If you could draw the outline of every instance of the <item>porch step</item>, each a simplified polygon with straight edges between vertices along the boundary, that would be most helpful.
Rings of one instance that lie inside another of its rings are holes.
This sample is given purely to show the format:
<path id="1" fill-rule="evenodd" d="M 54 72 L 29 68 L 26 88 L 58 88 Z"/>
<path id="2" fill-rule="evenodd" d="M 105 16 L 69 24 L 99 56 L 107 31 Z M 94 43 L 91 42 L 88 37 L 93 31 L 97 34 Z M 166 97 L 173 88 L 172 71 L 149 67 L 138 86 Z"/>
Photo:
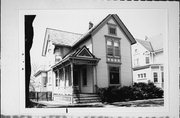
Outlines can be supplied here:
<path id="1" fill-rule="evenodd" d="M 74 102 L 79 103 L 92 103 L 101 102 L 100 97 L 96 94 L 76 94 L 74 97 Z"/>

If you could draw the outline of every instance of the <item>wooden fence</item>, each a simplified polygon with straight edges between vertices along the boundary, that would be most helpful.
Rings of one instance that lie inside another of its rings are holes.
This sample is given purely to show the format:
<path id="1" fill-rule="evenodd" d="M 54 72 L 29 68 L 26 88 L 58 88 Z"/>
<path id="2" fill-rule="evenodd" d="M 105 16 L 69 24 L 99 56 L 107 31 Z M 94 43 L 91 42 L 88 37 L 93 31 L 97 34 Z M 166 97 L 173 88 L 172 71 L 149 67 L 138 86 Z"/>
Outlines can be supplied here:
<path id="1" fill-rule="evenodd" d="M 52 99 L 52 92 L 30 92 L 29 94 L 29 98 L 37 101 L 42 100 L 51 101 Z"/>

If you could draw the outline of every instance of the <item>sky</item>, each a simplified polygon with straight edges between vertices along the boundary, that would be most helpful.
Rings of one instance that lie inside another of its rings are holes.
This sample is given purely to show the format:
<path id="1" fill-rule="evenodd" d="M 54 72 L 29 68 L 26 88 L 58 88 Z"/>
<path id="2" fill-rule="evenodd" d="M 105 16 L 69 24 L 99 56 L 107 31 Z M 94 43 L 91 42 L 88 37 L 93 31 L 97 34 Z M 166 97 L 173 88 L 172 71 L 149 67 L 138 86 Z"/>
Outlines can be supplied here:
<path id="1" fill-rule="evenodd" d="M 33 23 L 34 30 L 34 34 L 33 43 L 31 50 L 31 63 L 38 66 L 43 65 L 47 62 L 46 61 L 44 57 L 42 57 L 42 51 L 43 43 L 45 35 L 46 28 L 50 28 L 57 29 L 65 31 L 73 32 L 82 34 L 88 31 L 89 24 L 89 20 L 90 21 L 95 25 L 99 23 L 102 20 L 109 14 L 117 14 L 133 36 L 138 39 L 145 39 L 145 36 L 150 37 L 154 36 L 159 34 L 166 35 L 167 23 L 167 12 L 163 9 L 93 9 L 85 9 L 87 10 L 81 9 L 77 9 L 79 10 L 51 10 L 37 11 L 35 12 L 36 16 L 36 17 Z"/>

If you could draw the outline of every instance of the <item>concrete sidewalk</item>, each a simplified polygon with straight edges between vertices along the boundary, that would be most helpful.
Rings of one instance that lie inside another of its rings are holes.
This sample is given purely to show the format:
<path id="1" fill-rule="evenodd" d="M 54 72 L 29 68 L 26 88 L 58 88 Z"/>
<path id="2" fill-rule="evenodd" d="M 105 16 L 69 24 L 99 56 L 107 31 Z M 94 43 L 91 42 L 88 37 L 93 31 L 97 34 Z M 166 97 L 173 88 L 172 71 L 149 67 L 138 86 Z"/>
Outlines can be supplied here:
<path id="1" fill-rule="evenodd" d="M 31 101 L 33 102 L 40 105 L 41 106 L 47 108 L 58 108 L 73 107 L 103 107 L 103 103 L 99 102 L 93 103 L 87 103 L 73 104 L 69 104 L 68 102 L 62 101 L 57 101 L 59 102 L 55 101 L 37 101 L 39 102 L 35 101 Z"/>
<path id="2" fill-rule="evenodd" d="M 81 104 L 83 103 L 77 104 L 68 104 L 68 103 L 63 101 L 59 102 L 55 101 L 31 101 L 33 102 L 37 104 L 38 104 L 39 107 L 48 108 L 58 108 L 75 107 L 160 107 L 164 105 L 164 100 L 163 98 L 159 98 L 157 99 L 153 99 L 141 100 L 129 101 L 121 102 L 105 103 L 98 102 L 96 103 L 85 103 Z"/>

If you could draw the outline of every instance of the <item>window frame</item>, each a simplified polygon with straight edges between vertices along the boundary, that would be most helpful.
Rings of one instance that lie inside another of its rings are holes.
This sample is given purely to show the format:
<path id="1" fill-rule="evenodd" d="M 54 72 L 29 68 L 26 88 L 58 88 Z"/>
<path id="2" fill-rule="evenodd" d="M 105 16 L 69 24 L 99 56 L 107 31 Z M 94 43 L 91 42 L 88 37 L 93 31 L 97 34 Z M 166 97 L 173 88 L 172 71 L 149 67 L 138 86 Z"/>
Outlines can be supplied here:
<path id="1" fill-rule="evenodd" d="M 162 70 L 161 75 L 162 83 L 164 83 L 164 72 Z"/>
<path id="2" fill-rule="evenodd" d="M 153 79 L 154 83 L 158 83 L 158 72 L 153 72 Z M 156 73 L 157 77 L 155 79 L 155 75 Z M 157 79 L 157 81 L 154 80 Z"/>
<path id="3" fill-rule="evenodd" d="M 121 56 L 121 51 L 120 48 L 121 50 L 120 45 L 120 39 L 122 38 L 108 36 L 104 36 L 106 37 L 106 55 L 107 57 L 120 58 Z M 112 41 L 112 46 L 113 54 L 112 55 L 108 55 L 108 51 L 109 53 L 108 48 L 108 43 L 107 45 L 108 41 Z M 119 56 L 115 55 L 115 49 L 116 51 L 115 47 L 116 48 L 114 44 L 115 44 L 116 40 L 118 44 L 119 54 Z"/>
<path id="4" fill-rule="evenodd" d="M 121 73 L 121 69 L 120 65 L 117 65 L 112 64 L 108 65 L 108 76 L 109 86 L 117 86 L 121 85 L 121 75 L 120 71 Z M 112 84 L 111 82 L 110 73 L 110 69 L 111 67 L 115 67 L 119 69 L 119 82 L 115 84 Z"/>
<path id="5" fill-rule="evenodd" d="M 106 38 L 106 48 L 107 52 L 106 50 L 106 55 L 109 57 L 113 57 L 114 55 L 114 48 L 113 39 L 108 38 L 107 40 Z M 109 50 L 108 50 L 110 46 L 109 44 L 108 46 L 108 41 L 111 41 L 112 45 L 111 44 L 112 51 L 112 55 L 110 55 L 108 54 Z"/>
<path id="6" fill-rule="evenodd" d="M 109 24 L 108 27 L 108 34 L 110 35 L 117 36 L 117 26 L 113 24 Z M 114 29 L 115 31 L 115 33 L 111 33 L 110 30 L 110 29 Z"/>
<path id="7" fill-rule="evenodd" d="M 150 59 L 149 56 L 147 56 L 145 57 L 145 62 L 146 64 L 150 64 Z M 147 61 L 148 58 L 148 61 Z M 147 63 L 148 62 L 148 63 Z"/>

